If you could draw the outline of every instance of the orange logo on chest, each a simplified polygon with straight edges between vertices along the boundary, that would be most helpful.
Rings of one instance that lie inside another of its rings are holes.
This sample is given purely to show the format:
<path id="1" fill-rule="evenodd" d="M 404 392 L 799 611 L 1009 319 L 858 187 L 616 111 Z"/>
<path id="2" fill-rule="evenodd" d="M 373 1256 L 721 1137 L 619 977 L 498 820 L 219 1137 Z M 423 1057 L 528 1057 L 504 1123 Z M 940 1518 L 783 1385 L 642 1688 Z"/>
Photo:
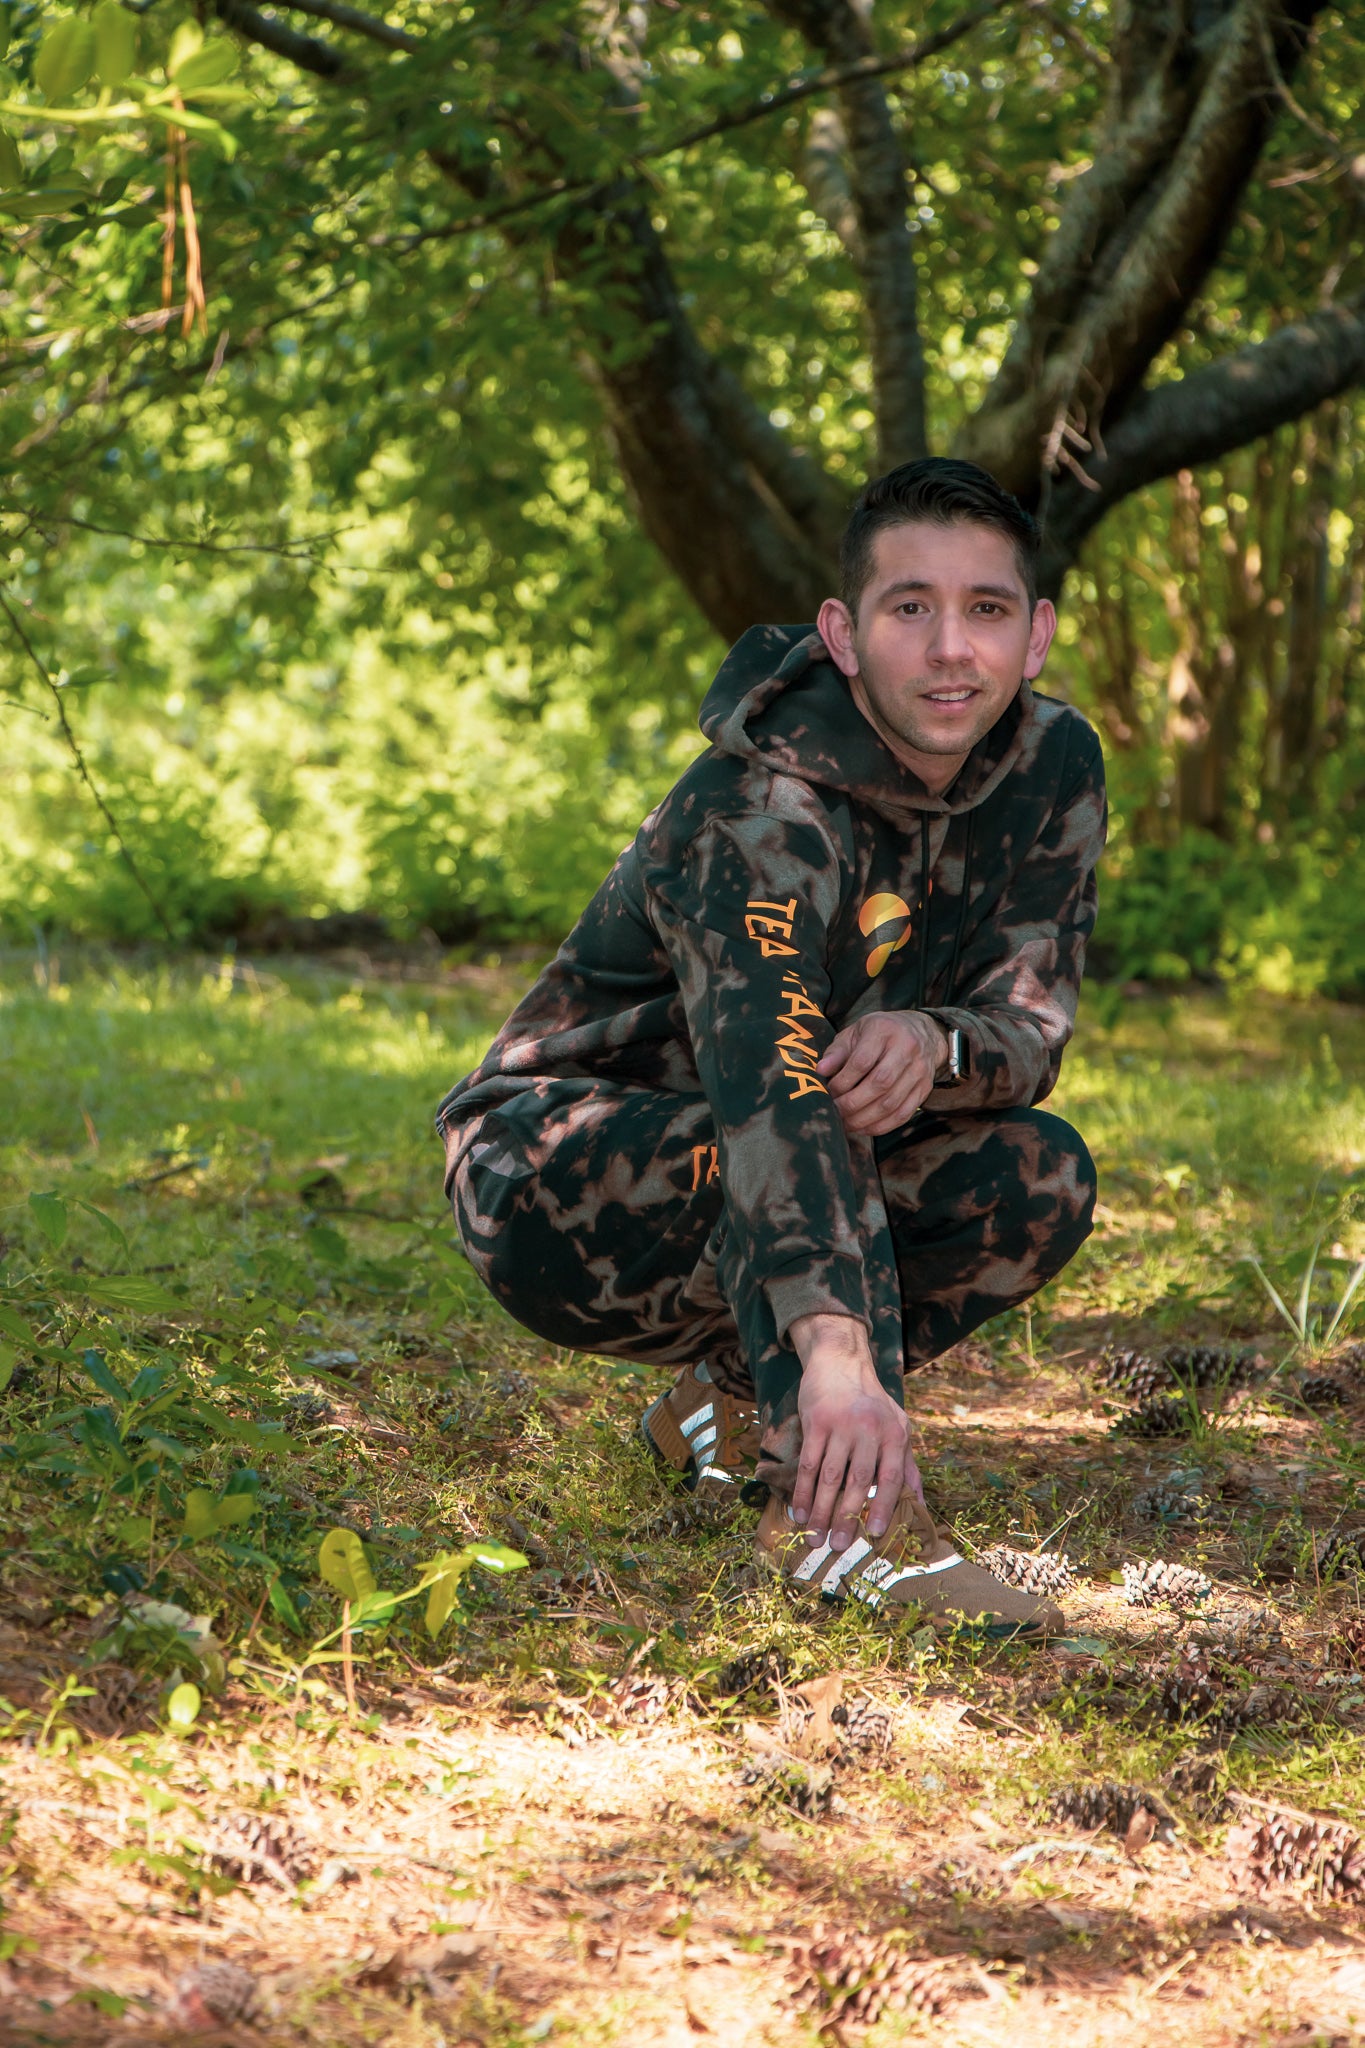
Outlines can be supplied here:
<path id="1" fill-rule="evenodd" d="M 882 972 L 893 953 L 905 945 L 911 936 L 911 910 L 904 900 L 895 894 L 877 893 L 867 899 L 858 913 L 858 926 L 863 935 L 874 940 L 866 962 L 868 976 L 873 979 Z"/>

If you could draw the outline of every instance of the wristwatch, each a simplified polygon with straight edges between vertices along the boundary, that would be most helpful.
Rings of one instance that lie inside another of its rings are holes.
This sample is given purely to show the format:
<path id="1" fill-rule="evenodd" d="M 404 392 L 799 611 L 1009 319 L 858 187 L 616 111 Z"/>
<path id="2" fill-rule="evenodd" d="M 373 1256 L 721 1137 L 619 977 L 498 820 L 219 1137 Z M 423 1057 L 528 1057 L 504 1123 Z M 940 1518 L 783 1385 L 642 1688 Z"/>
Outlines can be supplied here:
<path id="1" fill-rule="evenodd" d="M 947 1055 L 942 1065 L 935 1075 L 934 1084 L 936 1088 L 953 1088 L 961 1085 L 969 1078 L 971 1069 L 970 1042 L 965 1032 L 959 1027 L 953 1027 L 946 1032 L 947 1044 Z"/>

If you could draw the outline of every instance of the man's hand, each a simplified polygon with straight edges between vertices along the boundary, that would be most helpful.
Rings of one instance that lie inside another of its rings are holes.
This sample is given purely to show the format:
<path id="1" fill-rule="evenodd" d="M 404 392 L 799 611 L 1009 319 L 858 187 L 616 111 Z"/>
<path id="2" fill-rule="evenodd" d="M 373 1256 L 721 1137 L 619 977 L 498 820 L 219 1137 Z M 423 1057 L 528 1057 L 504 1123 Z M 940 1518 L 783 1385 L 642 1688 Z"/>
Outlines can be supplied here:
<path id="1" fill-rule="evenodd" d="M 815 1070 L 827 1085 L 849 1134 L 883 1135 L 904 1124 L 932 1090 L 936 1071 L 948 1057 L 947 1037 L 938 1022 L 923 1012 L 874 1012 L 839 1031 Z"/>
<path id="2" fill-rule="evenodd" d="M 849 1547 L 871 1486 L 878 1490 L 867 1515 L 867 1533 L 875 1540 L 884 1535 L 905 1484 L 923 1500 L 919 1471 L 909 1447 L 906 1413 L 876 1379 L 866 1327 L 851 1317 L 819 1313 L 796 1319 L 787 1333 L 804 1367 L 797 1402 L 803 1435 L 797 1481 L 791 1504 L 793 1516 L 816 1544 L 828 1538 L 837 1553 Z"/>

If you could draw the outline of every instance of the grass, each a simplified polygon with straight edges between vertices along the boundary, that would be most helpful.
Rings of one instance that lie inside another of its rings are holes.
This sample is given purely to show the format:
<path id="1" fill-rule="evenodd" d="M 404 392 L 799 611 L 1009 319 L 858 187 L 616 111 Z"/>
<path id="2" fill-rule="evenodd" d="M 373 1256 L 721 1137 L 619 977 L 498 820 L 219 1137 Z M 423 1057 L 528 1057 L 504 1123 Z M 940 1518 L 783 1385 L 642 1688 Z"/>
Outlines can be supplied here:
<path id="1" fill-rule="evenodd" d="M 1323 1538 L 1365 1519 L 1365 1398 L 1350 1348 L 1365 1322 L 1358 1296 L 1324 1356 L 1321 1338 L 1365 1238 L 1365 1019 L 1351 1010 L 1198 997 L 1110 1006 L 1085 1022 L 1055 1104 L 1085 1131 L 1101 1167 L 1100 1227 L 1062 1282 L 916 1378 L 911 1401 L 934 1506 L 965 1544 L 1031 1547 L 1057 1530 L 1077 1569 L 1067 1642 L 1040 1653 L 994 1649 L 922 1624 L 794 1606 L 749 1568 L 749 1518 L 696 1527 L 641 1454 L 635 1420 L 654 1376 L 548 1347 L 513 1327 L 473 1285 L 442 1207 L 431 1109 L 516 994 L 521 969 L 427 964 L 143 962 L 0 960 L 0 1404 L 0 1508 L 7 1551 L 0 1616 L 0 2042 L 240 2040 L 390 2044 L 800 2042 L 822 2021 L 790 2003 L 811 1931 L 885 1933 L 925 1966 L 923 2008 L 882 2018 L 871 2039 L 985 2043 L 1006 2023 L 1034 2042 L 1349 2040 L 1365 2018 L 1361 1909 L 1300 1883 L 1254 1892 L 1226 1837 L 1263 1802 L 1358 1823 L 1365 1783 L 1357 1578 L 1320 1569 Z M 1206 1387 L 1173 1437 L 1114 1434 L 1124 1403 L 1094 1372 L 1105 1349 L 1243 1345 L 1262 1358 L 1253 1387 Z M 824 1766 L 791 1714 L 791 1688 L 833 1674 L 889 1714 L 891 1748 Z M 1172 1845 L 1087 1837 L 1045 1810 L 1052 1793 L 1110 1778 L 1151 1788 L 1179 1821 Z M 1114 1575 L 1140 1555 L 1199 1567 L 1214 1593 L 1188 1610 L 1125 1606 Z M 469 1564 L 431 1634 L 427 1593 L 366 1614 L 364 1572 L 391 1596 L 490 1541 L 527 1559 L 516 1571 Z M 1261 1692 L 1238 1726 L 1203 1707 L 1171 1720 L 1169 1681 L 1204 1643 L 1215 1707 Z M 1314 1244 L 1322 1245 L 1302 1343 L 1278 1320 L 1249 1255 L 1291 1302 Z M 724 1667 L 745 1648 L 780 1652 L 785 1682 L 736 1697 Z M 1137 1520 L 1134 1499 L 1175 1473 L 1198 1510 L 1167 1524 Z M 1346 1399 L 1322 1410 L 1297 1391 L 1307 1370 L 1336 1375 Z M 253 2009 L 236 2015 L 211 1965 L 234 1965 Z M 349 1559 L 324 1579 L 318 1550 L 332 1530 Z M 1212 1766 L 1213 1791 L 1171 1772 L 1192 1756 Z M 232 1860 L 247 1825 L 269 1862 Z"/>

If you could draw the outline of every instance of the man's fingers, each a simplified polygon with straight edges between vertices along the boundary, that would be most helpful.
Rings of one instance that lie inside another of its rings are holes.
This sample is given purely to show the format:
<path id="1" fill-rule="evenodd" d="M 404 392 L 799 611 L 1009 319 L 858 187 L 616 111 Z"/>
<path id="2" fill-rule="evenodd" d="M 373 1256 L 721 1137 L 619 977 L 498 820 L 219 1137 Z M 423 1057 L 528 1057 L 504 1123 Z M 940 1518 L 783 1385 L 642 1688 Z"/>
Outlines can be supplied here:
<path id="1" fill-rule="evenodd" d="M 831 1541 L 836 1553 L 847 1549 L 852 1541 L 877 1468 L 877 1443 L 867 1444 L 859 1442 L 848 1467 L 846 1481 L 832 1521 Z"/>
<path id="2" fill-rule="evenodd" d="M 921 1507 L 927 1511 L 921 1475 L 914 1454 L 907 1440 L 903 1456 L 903 1484 L 915 1496 Z"/>
<path id="3" fill-rule="evenodd" d="M 859 1113 L 901 1082 L 904 1077 L 904 1069 L 893 1046 L 885 1045 L 875 1050 L 875 1056 L 866 1057 L 856 1069 L 851 1060 L 830 1090 L 842 1114 Z"/>
<path id="4" fill-rule="evenodd" d="M 906 1457 L 903 1440 L 889 1432 L 881 1443 L 875 1479 L 876 1494 L 869 1507 L 867 1521 L 869 1535 L 877 1541 L 885 1534 L 894 1514 L 905 1479 Z"/>
<path id="5" fill-rule="evenodd" d="M 799 1526 L 808 1527 L 819 1474 L 823 1461 L 828 1432 L 817 1427 L 804 1434 L 795 1487 L 791 1503 L 793 1518 Z"/>
<path id="6" fill-rule="evenodd" d="M 833 1433 L 829 1440 L 819 1476 L 819 1482 L 807 1527 L 822 1541 L 829 1533 L 836 1504 L 843 1486 L 852 1447 L 846 1437 Z"/>
<path id="7" fill-rule="evenodd" d="M 821 1076 L 827 1078 L 840 1072 L 850 1057 L 855 1041 L 852 1032 L 839 1032 L 816 1064 Z"/>
<path id="8" fill-rule="evenodd" d="M 818 1070 L 824 1078 L 838 1073 L 838 1087 L 830 1091 L 837 1095 L 852 1086 L 876 1064 L 887 1048 L 879 1033 L 860 1031 L 854 1026 L 847 1034 L 841 1033 L 828 1052 L 818 1064 Z M 843 1047 L 837 1066 L 830 1064 L 831 1057 Z"/>
<path id="9" fill-rule="evenodd" d="M 880 1135 L 898 1128 L 909 1120 L 924 1102 L 929 1091 L 924 1085 L 905 1086 L 874 1103 L 869 1109 L 850 1115 L 842 1103 L 837 1104 L 846 1129 L 852 1133 Z"/>

